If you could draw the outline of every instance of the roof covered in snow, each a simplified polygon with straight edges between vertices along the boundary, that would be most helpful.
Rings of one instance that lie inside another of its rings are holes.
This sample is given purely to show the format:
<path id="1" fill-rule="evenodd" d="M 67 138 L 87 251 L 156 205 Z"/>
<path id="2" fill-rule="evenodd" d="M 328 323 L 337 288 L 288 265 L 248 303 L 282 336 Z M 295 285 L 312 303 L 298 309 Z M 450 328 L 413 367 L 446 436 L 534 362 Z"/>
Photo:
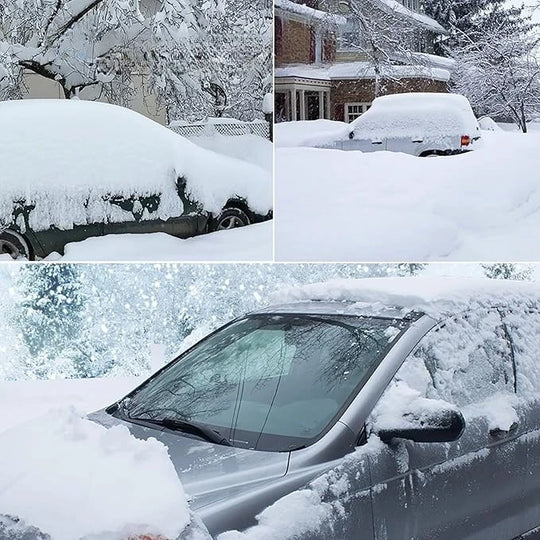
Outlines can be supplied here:
<path id="1" fill-rule="evenodd" d="M 532 282 L 470 278 L 434 278 L 413 277 L 401 278 L 340 279 L 284 289 L 275 295 L 274 300 L 280 304 L 304 303 L 308 301 L 350 303 L 358 304 L 357 309 L 366 312 L 379 313 L 383 310 L 396 309 L 404 313 L 414 311 L 423 312 L 439 318 L 474 306 L 489 305 L 528 304 L 532 302 L 540 302 L 540 284 Z"/>
<path id="2" fill-rule="evenodd" d="M 274 5 L 277 11 L 282 11 L 292 13 L 301 17 L 307 21 L 319 22 L 323 21 L 329 24 L 340 25 L 346 24 L 346 19 L 342 16 L 311 8 L 301 3 L 294 2 L 290 0 L 275 0 Z"/>
<path id="3" fill-rule="evenodd" d="M 315 64 L 293 64 L 282 67 L 276 67 L 275 72 L 275 78 L 281 78 L 288 77 L 305 78 L 321 80 L 371 79 L 375 77 L 374 67 L 371 63 L 364 61 L 357 61 L 355 62 L 338 62 L 334 64 L 325 65 Z M 450 78 L 450 72 L 448 69 L 433 67 L 426 65 L 396 65 L 382 67 L 382 76 L 393 79 L 412 78 L 425 78 L 447 82 Z"/>
<path id="4" fill-rule="evenodd" d="M 441 34 L 448 34 L 449 32 L 443 28 L 440 24 L 430 17 L 424 14 L 413 11 L 409 9 L 401 3 L 396 0 L 373 0 L 375 3 L 387 12 L 401 16 L 408 19 L 424 29 Z"/>

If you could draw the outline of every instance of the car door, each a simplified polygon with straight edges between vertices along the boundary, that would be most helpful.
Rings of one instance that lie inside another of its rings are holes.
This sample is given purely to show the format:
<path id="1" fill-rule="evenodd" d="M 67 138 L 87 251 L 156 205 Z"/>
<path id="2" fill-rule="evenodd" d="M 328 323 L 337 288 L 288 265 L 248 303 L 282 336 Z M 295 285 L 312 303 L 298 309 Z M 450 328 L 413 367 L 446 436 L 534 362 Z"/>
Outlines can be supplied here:
<path id="1" fill-rule="evenodd" d="M 523 439 L 526 446 L 526 474 L 524 484 L 524 497 L 522 507 L 522 515 L 523 533 L 534 528 L 540 527 L 540 371 L 539 367 L 540 345 L 540 311 L 537 305 L 522 306 L 511 306 L 504 309 L 504 320 L 507 328 L 513 351 L 516 373 L 516 389 L 519 401 L 517 406 L 522 423 Z"/>
<path id="2" fill-rule="evenodd" d="M 178 186 L 179 196 L 182 202 L 182 212 L 178 215 L 174 215 L 167 219 L 149 219 L 147 218 L 157 211 L 161 202 L 161 195 L 122 197 L 124 196 L 110 196 L 107 201 L 112 207 L 112 211 L 125 213 L 126 219 L 116 219 L 103 225 L 103 234 L 129 234 L 163 232 L 181 238 L 186 238 L 198 234 L 204 226 L 204 219 L 193 204 L 186 199 L 184 192 L 185 185 Z"/>
<path id="3" fill-rule="evenodd" d="M 417 443 L 400 439 L 394 440 L 371 459 L 370 466 L 372 489 L 374 536 L 378 539 L 457 539 L 509 539 L 522 532 L 521 523 L 527 450 L 520 436 L 525 428 L 516 416 L 519 412 L 512 408 L 515 384 L 511 358 L 511 347 L 499 313 L 495 310 L 483 309 L 475 312 L 469 312 L 446 322 L 426 335 L 415 352 L 407 359 L 381 399 L 392 399 L 393 389 L 405 386 L 420 395 L 433 399 L 441 399 L 460 408 L 466 420 L 466 428 L 460 439 L 451 443 Z M 377 418 L 372 418 L 372 429 L 376 429 Z"/>

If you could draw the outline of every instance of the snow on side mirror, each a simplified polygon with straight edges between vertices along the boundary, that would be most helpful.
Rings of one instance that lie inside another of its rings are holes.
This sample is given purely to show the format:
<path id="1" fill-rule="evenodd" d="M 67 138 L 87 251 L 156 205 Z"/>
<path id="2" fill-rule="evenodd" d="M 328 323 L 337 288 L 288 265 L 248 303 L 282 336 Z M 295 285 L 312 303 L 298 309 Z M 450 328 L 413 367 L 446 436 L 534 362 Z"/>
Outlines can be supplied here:
<path id="1" fill-rule="evenodd" d="M 417 406 L 397 416 L 393 419 L 387 418 L 383 426 L 379 427 L 378 434 L 382 441 L 387 443 L 396 438 L 408 439 L 417 442 L 451 442 L 460 438 L 465 428 L 465 420 L 460 411 L 444 401 L 421 398 L 413 403 Z"/>

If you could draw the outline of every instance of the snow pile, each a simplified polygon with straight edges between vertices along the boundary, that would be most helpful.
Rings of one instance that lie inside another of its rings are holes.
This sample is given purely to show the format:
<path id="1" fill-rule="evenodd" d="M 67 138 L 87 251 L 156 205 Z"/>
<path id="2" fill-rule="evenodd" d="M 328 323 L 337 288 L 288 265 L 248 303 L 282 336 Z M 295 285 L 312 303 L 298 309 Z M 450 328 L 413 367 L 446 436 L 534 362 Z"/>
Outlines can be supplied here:
<path id="1" fill-rule="evenodd" d="M 15 516 L 50 535 L 53 540 L 69 540 L 98 537 L 104 540 L 121 540 L 138 535 L 149 534 L 160 535 L 170 539 L 177 538 L 190 523 L 191 517 L 184 492 L 164 445 L 154 439 L 144 441 L 134 438 L 124 426 L 117 426 L 107 429 L 83 418 L 72 409 L 51 413 L 34 422 L 19 426 L 0 434 L 0 514 Z"/>
<path id="2" fill-rule="evenodd" d="M 273 301 L 283 303 L 310 301 L 354 302 L 381 305 L 402 309 L 404 313 L 411 311 L 425 312 L 438 318 L 444 317 L 452 313 L 461 311 L 471 306 L 518 304 L 527 304 L 534 300 L 540 302 L 540 284 L 532 282 L 467 278 L 433 278 L 413 277 L 407 278 L 397 277 L 393 278 L 339 279 L 296 287 L 284 288 L 274 296 Z"/>
<path id="3" fill-rule="evenodd" d="M 185 178 L 187 195 L 200 203 L 207 212 L 218 213 L 230 197 L 244 197 L 255 212 L 265 214 L 272 208 L 272 181 L 270 175 L 258 167 L 207 151 L 129 109 L 101 103 L 76 100 L 27 100 L 0 103 L 0 161 L 2 165 L 0 184 L 0 224 L 11 222 L 16 201 L 24 201 L 25 206 L 36 206 L 30 213 L 30 226 L 36 230 L 46 229 L 53 225 L 59 228 L 71 228 L 75 223 L 134 221 L 135 215 L 110 202 L 111 196 L 138 197 L 161 195 L 158 209 L 141 208 L 143 220 L 168 218 L 182 214 L 183 206 L 178 196 L 176 183 L 179 178 Z M 20 215 L 18 224 L 24 231 L 25 225 Z"/>
<path id="4" fill-rule="evenodd" d="M 276 222 L 276 259 L 283 261 L 354 261 L 497 260 L 538 260 L 540 248 L 533 231 L 540 230 L 540 177 L 532 171 L 540 171 L 540 133 L 483 132 L 481 143 L 474 152 L 449 157 L 421 158 L 395 152 L 376 152 L 366 153 L 314 148 L 276 148 L 276 206 L 279 210 L 279 218 Z M 316 130 L 306 126 L 306 138 Z M 303 136 L 298 132 L 293 135 L 299 139 Z"/>
<path id="5" fill-rule="evenodd" d="M 348 139 L 350 130 L 354 130 L 354 139 L 366 139 L 390 137 L 401 137 L 419 134 L 434 139 L 451 135 L 469 135 L 471 138 L 480 134 L 478 124 L 468 100 L 463 96 L 455 94 L 433 93 L 403 93 L 383 96 L 375 99 L 370 109 L 355 120 L 343 136 Z"/>
<path id="6" fill-rule="evenodd" d="M 273 221 L 264 222 L 226 231 L 219 231 L 186 239 L 181 239 L 162 233 L 128 234 L 108 235 L 101 237 L 92 237 L 80 242 L 66 244 L 64 257 L 56 253 L 49 255 L 45 260 L 56 261 L 177 261 L 271 261 L 273 257 Z"/>

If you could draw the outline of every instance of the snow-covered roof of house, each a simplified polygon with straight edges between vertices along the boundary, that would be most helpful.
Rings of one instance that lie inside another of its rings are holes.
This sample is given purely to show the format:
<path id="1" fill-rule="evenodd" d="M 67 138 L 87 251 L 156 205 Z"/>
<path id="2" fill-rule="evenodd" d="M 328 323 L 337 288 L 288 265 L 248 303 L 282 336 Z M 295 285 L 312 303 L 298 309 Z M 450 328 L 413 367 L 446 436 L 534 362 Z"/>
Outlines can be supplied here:
<path id="1" fill-rule="evenodd" d="M 346 19 L 342 16 L 315 9 L 299 3 L 294 2 L 290 0 L 275 0 L 274 5 L 277 11 L 281 10 L 287 12 L 293 13 L 300 16 L 304 19 L 310 21 L 320 21 L 332 24 L 339 25 L 346 24 Z"/>
<path id="2" fill-rule="evenodd" d="M 277 293 L 273 299 L 277 303 L 282 304 L 307 301 L 360 303 L 378 313 L 381 309 L 396 308 L 405 312 L 416 311 L 423 312 L 436 317 L 442 317 L 474 306 L 503 305 L 519 303 L 540 302 L 540 284 L 532 282 L 470 278 L 434 278 L 413 277 L 405 278 L 338 279 L 325 282 L 286 288 Z"/>
<path id="3" fill-rule="evenodd" d="M 293 77 L 321 80 L 370 79 L 375 78 L 375 71 L 373 66 L 370 62 L 362 61 L 356 62 L 340 62 L 328 65 L 312 64 L 293 64 L 281 67 L 275 69 L 275 78 Z M 412 78 L 425 78 L 447 82 L 450 78 L 450 70 L 422 65 L 394 65 L 394 66 L 382 66 L 382 76 L 393 79 Z"/>
<path id="4" fill-rule="evenodd" d="M 380 7 L 389 13 L 395 13 L 410 20 L 426 30 L 441 34 L 448 34 L 449 32 L 440 25 L 440 24 L 430 17 L 424 14 L 413 11 L 408 8 L 396 0 L 372 0 Z"/>

